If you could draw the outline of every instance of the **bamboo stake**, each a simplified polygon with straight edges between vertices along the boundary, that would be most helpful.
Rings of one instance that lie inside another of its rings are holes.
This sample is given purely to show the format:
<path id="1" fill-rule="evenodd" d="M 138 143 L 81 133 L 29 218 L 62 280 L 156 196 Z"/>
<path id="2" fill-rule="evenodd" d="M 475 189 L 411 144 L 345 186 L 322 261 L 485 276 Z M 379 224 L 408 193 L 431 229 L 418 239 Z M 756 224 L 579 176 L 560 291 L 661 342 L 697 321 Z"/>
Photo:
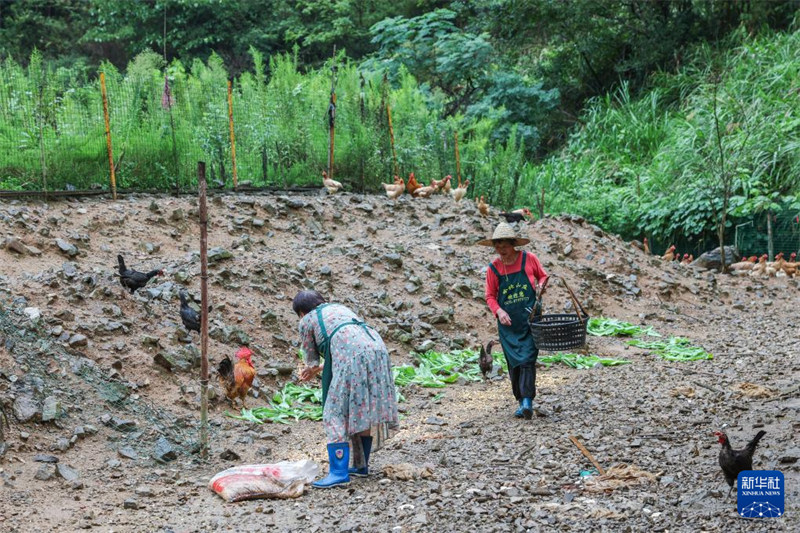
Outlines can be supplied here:
<path id="1" fill-rule="evenodd" d="M 461 181 L 461 176 L 460 157 L 458 143 L 458 133 L 456 132 L 454 133 L 455 141 L 455 149 L 456 167 L 458 186 L 460 189 L 462 184 Z"/>
<path id="2" fill-rule="evenodd" d="M 105 126 L 105 131 L 107 143 L 107 148 L 110 170 L 110 179 L 112 191 L 112 199 L 117 200 L 116 187 L 115 166 L 113 160 L 112 142 L 110 128 L 110 120 L 108 106 L 105 78 L 105 74 L 101 71 L 100 78 Z"/>
<path id="3" fill-rule="evenodd" d="M 390 135 L 390 139 L 394 166 L 394 174 L 399 177 L 399 167 L 395 147 L 393 127 L 392 122 L 390 105 L 387 104 L 386 107 L 388 119 L 388 123 Z"/>
<path id="4" fill-rule="evenodd" d="M 45 202 L 47 200 L 47 172 L 45 151 L 43 135 L 44 125 L 44 119 L 42 111 L 43 86 L 39 89 L 37 114 L 38 118 L 39 139 L 40 149 L 40 160 L 42 171 L 42 184 Z"/>
<path id="5" fill-rule="evenodd" d="M 330 99 L 328 111 L 329 119 L 329 130 L 330 138 L 329 143 L 328 166 L 328 179 L 333 179 L 334 155 L 335 124 L 336 112 L 336 94 L 335 92 L 337 67 L 335 61 L 336 48 L 334 44 L 333 53 L 333 60 L 334 62 L 331 67 L 331 82 Z"/>
<path id="6" fill-rule="evenodd" d="M 605 475 L 605 471 L 586 448 L 578 440 L 575 436 L 569 436 L 569 439 L 576 445 L 583 455 L 589 459 L 601 475 Z"/>
<path id="7" fill-rule="evenodd" d="M 229 122 L 230 131 L 231 149 L 232 162 L 233 178 L 234 190 L 237 190 L 238 184 L 236 157 L 233 111 L 232 90 L 232 81 L 228 79 L 227 89 L 228 87 L 228 100 Z"/>
<path id="8" fill-rule="evenodd" d="M 207 224 L 208 220 L 206 198 L 207 187 L 204 162 L 198 162 L 199 206 L 201 240 L 200 247 L 201 269 L 201 383 L 201 422 L 200 433 L 201 455 L 205 459 L 208 454 L 208 343 L 208 316 L 207 271 Z"/>

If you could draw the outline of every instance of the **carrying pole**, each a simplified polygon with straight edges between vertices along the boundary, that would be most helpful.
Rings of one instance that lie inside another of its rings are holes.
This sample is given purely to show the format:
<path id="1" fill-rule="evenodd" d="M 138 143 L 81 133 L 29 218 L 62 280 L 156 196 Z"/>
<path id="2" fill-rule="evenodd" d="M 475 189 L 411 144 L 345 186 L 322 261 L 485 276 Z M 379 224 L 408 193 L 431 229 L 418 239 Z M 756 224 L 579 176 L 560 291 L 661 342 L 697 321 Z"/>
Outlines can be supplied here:
<path id="1" fill-rule="evenodd" d="M 208 317 L 207 268 L 207 226 L 208 218 L 206 198 L 207 187 L 205 171 L 205 162 L 200 161 L 198 166 L 199 202 L 200 230 L 201 237 L 200 248 L 201 270 L 201 376 L 200 380 L 201 390 L 201 410 L 200 433 L 201 457 L 206 458 L 208 454 L 208 383 L 209 379 L 208 366 Z"/>
<path id="2" fill-rule="evenodd" d="M 388 124 L 390 136 L 390 140 L 393 158 L 394 170 L 395 176 L 399 176 L 399 167 L 395 147 L 393 127 L 392 122 L 390 105 L 387 104 L 386 107 L 388 119 Z"/>
<path id="3" fill-rule="evenodd" d="M 229 124 L 231 148 L 232 166 L 234 190 L 237 190 L 238 184 L 238 179 L 236 159 L 236 150 L 234 130 L 233 108 L 232 91 L 232 81 L 228 80 L 227 86 L 228 92 L 228 104 Z"/>
<path id="4" fill-rule="evenodd" d="M 107 143 L 107 151 L 110 169 L 110 180 L 112 192 L 112 197 L 115 201 L 117 198 L 116 187 L 115 166 L 113 160 L 112 142 L 110 128 L 110 119 L 109 115 L 105 76 L 104 72 L 100 72 L 100 80 L 102 97 L 106 139 Z"/>

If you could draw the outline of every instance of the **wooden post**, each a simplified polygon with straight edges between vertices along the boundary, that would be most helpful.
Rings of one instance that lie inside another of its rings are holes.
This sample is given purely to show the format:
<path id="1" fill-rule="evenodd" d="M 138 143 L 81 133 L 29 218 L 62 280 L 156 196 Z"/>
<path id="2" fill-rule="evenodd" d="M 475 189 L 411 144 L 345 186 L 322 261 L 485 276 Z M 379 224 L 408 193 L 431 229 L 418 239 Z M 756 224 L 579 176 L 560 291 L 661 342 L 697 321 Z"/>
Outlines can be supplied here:
<path id="1" fill-rule="evenodd" d="M 208 369 L 208 316 L 207 271 L 207 225 L 208 219 L 206 199 L 207 187 L 204 162 L 198 162 L 199 204 L 200 228 L 201 237 L 200 248 L 201 270 L 201 377 L 200 381 L 201 387 L 201 422 L 200 433 L 201 455 L 205 459 L 208 454 L 208 382 L 209 378 Z"/>
<path id="2" fill-rule="evenodd" d="M 331 82 L 330 99 L 328 111 L 329 119 L 329 132 L 330 138 L 329 143 L 328 166 L 328 178 L 333 180 L 334 154 L 335 122 L 336 112 L 336 95 L 335 91 L 337 67 L 335 61 L 336 48 L 334 44 L 333 55 L 334 55 L 333 60 L 334 62 L 331 67 Z"/>
<path id="3" fill-rule="evenodd" d="M 47 200 L 47 174 L 46 159 L 43 135 L 44 135 L 44 118 L 42 110 L 43 105 L 42 101 L 43 95 L 43 87 L 40 87 L 38 93 L 38 103 L 37 112 L 39 136 L 40 154 L 40 160 L 42 171 L 42 179 L 43 195 L 46 202 Z"/>
<path id="4" fill-rule="evenodd" d="M 113 160 L 112 142 L 110 128 L 110 121 L 108 107 L 107 95 L 105 79 L 105 74 L 101 71 L 100 78 L 105 126 L 105 131 L 107 144 L 107 148 L 110 170 L 110 179 L 113 199 L 117 200 L 116 189 L 115 166 Z"/>
<path id="5" fill-rule="evenodd" d="M 461 176 L 460 157 L 458 143 L 458 134 L 456 131 L 454 134 L 455 142 L 454 146 L 455 146 L 456 170 L 457 174 L 458 186 L 460 189 L 461 185 Z"/>
<path id="6" fill-rule="evenodd" d="M 227 89 L 228 87 L 228 100 L 229 122 L 230 132 L 231 150 L 232 162 L 233 178 L 234 190 L 236 190 L 238 186 L 238 180 L 236 158 L 235 142 L 233 113 L 232 90 L 232 81 L 228 79 Z"/>
<path id="7" fill-rule="evenodd" d="M 399 176 L 399 167 L 395 147 L 393 128 L 390 105 L 387 104 L 386 107 L 388 119 L 388 124 L 390 136 L 390 140 L 393 158 L 394 168 L 394 172 L 396 176 Z"/>

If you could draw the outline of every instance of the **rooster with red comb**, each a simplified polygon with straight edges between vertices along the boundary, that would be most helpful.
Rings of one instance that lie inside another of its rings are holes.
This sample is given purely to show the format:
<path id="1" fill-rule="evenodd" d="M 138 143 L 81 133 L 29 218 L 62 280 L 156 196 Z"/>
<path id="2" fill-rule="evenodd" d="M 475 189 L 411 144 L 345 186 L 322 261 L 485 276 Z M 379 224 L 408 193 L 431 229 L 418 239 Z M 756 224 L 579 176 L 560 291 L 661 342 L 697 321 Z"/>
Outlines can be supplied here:
<path id="1" fill-rule="evenodd" d="M 243 346 L 236 353 L 237 362 L 234 365 L 228 355 L 219 363 L 218 367 L 219 381 L 225 391 L 226 396 L 235 408 L 237 398 L 241 399 L 242 407 L 246 409 L 246 396 L 252 385 L 255 375 L 254 367 L 251 360 L 252 352 L 249 348 Z"/>

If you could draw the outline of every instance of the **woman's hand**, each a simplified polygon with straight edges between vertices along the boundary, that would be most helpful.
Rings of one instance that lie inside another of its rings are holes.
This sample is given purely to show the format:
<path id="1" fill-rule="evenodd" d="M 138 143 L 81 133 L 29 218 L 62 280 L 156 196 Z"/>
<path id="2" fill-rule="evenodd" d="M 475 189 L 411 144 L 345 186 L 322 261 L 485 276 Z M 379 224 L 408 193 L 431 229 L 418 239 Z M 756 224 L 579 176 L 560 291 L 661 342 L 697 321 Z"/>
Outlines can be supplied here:
<path id="1" fill-rule="evenodd" d="M 317 366 L 308 366 L 302 369 L 299 376 L 301 381 L 308 381 L 312 379 L 321 372 L 323 367 L 321 364 Z"/>
<path id="2" fill-rule="evenodd" d="M 506 326 L 510 326 L 512 323 L 512 321 L 508 313 L 502 309 L 499 309 L 496 315 L 497 318 L 502 325 Z"/>

